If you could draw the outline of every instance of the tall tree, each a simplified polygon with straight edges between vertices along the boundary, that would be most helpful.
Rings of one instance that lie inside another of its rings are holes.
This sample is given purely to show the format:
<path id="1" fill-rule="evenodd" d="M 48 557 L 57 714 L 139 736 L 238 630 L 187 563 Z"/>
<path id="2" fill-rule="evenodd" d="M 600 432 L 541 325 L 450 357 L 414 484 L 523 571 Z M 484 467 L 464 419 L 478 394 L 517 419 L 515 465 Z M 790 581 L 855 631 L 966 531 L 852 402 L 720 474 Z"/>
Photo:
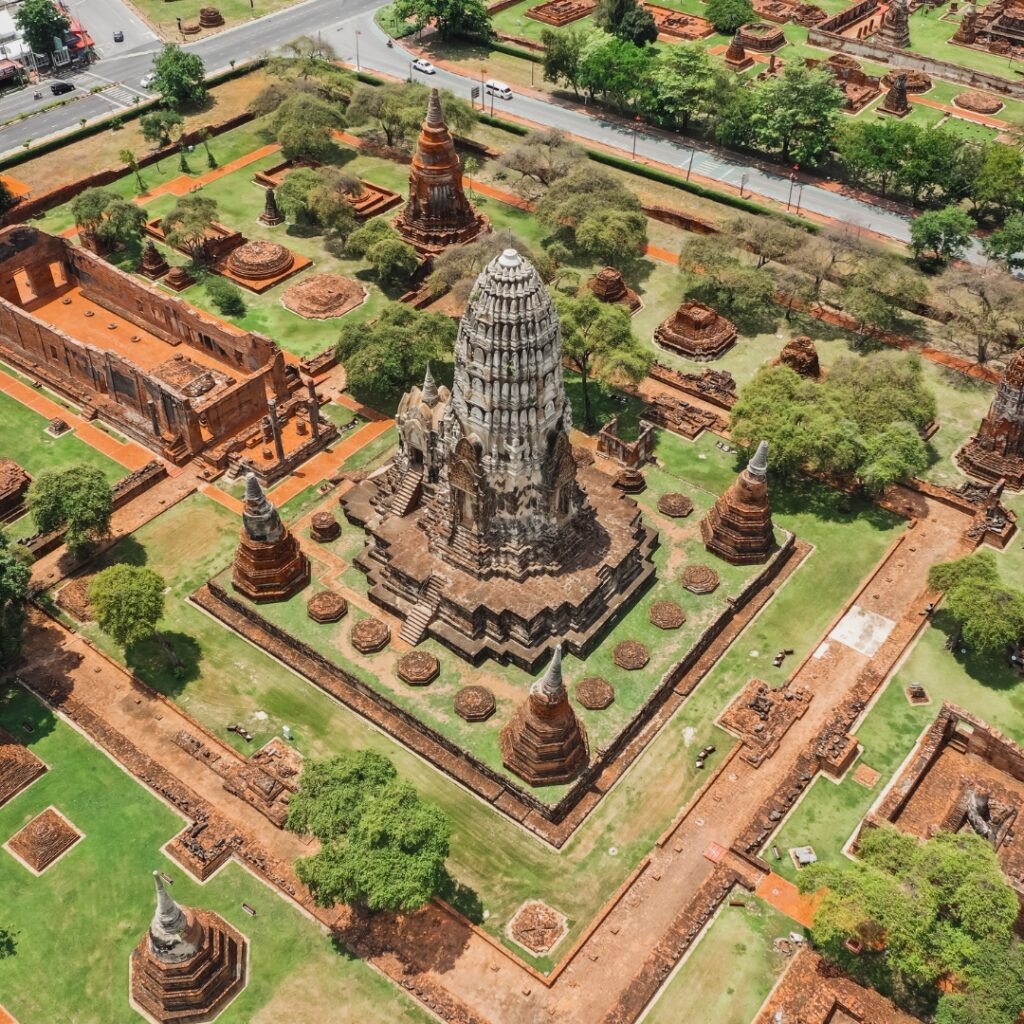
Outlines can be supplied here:
<path id="1" fill-rule="evenodd" d="M 375 405 L 393 407 L 398 397 L 413 384 L 422 381 L 427 365 L 448 362 L 452 356 L 456 331 L 456 324 L 444 314 L 419 312 L 399 302 L 387 305 L 372 325 L 349 323 L 343 325 L 336 348 L 338 358 L 345 366 L 348 382 L 353 392 Z"/>
<path id="2" fill-rule="evenodd" d="M 191 256 L 194 263 L 199 263 L 205 258 L 206 250 L 205 244 L 208 233 L 217 216 L 217 200 L 197 194 L 182 196 L 169 213 L 162 218 L 161 225 L 168 243 L 173 246 L 184 248 Z"/>
<path id="3" fill-rule="evenodd" d="M 1000 222 L 1013 211 L 1019 211 L 1024 205 L 1024 158 L 1018 149 L 1000 142 L 990 142 L 984 147 L 977 176 L 974 181 L 971 198 L 979 217 L 994 215 Z"/>
<path id="4" fill-rule="evenodd" d="M 63 45 L 64 34 L 70 26 L 70 19 L 50 0 L 22 0 L 15 10 L 14 19 L 16 25 L 22 32 L 26 40 L 36 53 L 49 54 L 58 46 Z"/>
<path id="5" fill-rule="evenodd" d="M 31 571 L 29 567 L 10 545 L 5 534 L 0 530 L 0 668 L 10 668 L 16 663 L 20 654 L 22 633 L 25 620 Z"/>
<path id="6" fill-rule="evenodd" d="M 165 104 L 171 107 L 198 106 L 206 99 L 205 68 L 202 60 L 198 55 L 185 51 L 174 43 L 167 43 L 155 59 L 153 65 L 154 76 L 153 89 L 160 94 Z"/>
<path id="7" fill-rule="evenodd" d="M 297 877 L 309 886 L 319 906 L 331 906 L 338 902 L 353 903 L 370 911 L 412 911 L 423 905 L 437 892 L 446 879 L 445 864 L 449 851 L 451 824 L 440 809 L 423 801 L 409 784 L 397 779 L 392 765 L 378 755 L 363 753 L 307 763 L 290 805 L 288 827 L 297 832 L 311 831 L 322 844 L 316 855 L 296 861 Z"/>
<path id="8" fill-rule="evenodd" d="M 629 270 L 643 256 L 647 240 L 647 219 L 641 212 L 622 210 L 608 210 L 589 213 L 577 226 L 575 232 L 576 247 L 580 253 L 600 263 L 609 264 L 617 263 L 621 270 Z"/>
<path id="9" fill-rule="evenodd" d="M 569 86 L 578 97 L 581 84 L 581 71 L 589 33 L 575 28 L 556 30 L 546 28 L 542 30 L 541 40 L 544 47 L 543 64 L 545 81 Z"/>
<path id="10" fill-rule="evenodd" d="M 1024 268 L 1024 214 L 1016 213 L 1006 218 L 1002 225 L 982 241 L 983 250 L 988 258 L 1002 265 L 1006 270 L 1011 271 Z"/>
<path id="11" fill-rule="evenodd" d="M 99 469 L 80 466 L 59 472 L 45 472 L 39 475 L 29 488 L 27 502 L 37 529 L 45 534 L 66 527 L 65 541 L 69 550 L 77 555 L 108 533 L 113 510 L 112 489 Z"/>
<path id="12" fill-rule="evenodd" d="M 704 14 L 719 33 L 726 35 L 733 35 L 740 26 L 756 20 L 756 13 L 750 0 L 708 0 Z"/>
<path id="13" fill-rule="evenodd" d="M 580 375 L 585 429 L 591 429 L 595 426 L 590 397 L 589 384 L 593 378 L 605 383 L 637 382 L 645 377 L 653 359 L 650 351 L 633 333 L 630 312 L 621 305 L 603 303 L 590 292 L 579 298 L 556 296 L 556 306 L 562 329 L 563 353 Z"/>
<path id="14" fill-rule="evenodd" d="M 969 247 L 976 223 L 968 214 L 956 206 L 948 206 L 941 209 L 927 211 L 917 216 L 912 223 L 910 231 L 911 237 L 910 245 L 915 257 L 920 261 L 926 254 L 944 263 L 962 257 Z"/>
<path id="15" fill-rule="evenodd" d="M 120 563 L 102 570 L 94 578 L 88 587 L 88 599 L 100 628 L 125 650 L 154 635 L 157 624 L 163 613 L 165 582 L 161 575 L 146 567 Z"/>
<path id="16" fill-rule="evenodd" d="M 115 195 L 109 190 L 98 187 L 86 189 L 75 197 L 70 204 L 70 210 L 79 232 L 88 235 L 94 235 L 102 222 L 108 205 Z"/>
<path id="17" fill-rule="evenodd" d="M 144 140 L 154 143 L 157 146 L 167 146 L 172 142 L 172 138 L 179 138 L 182 133 L 184 123 L 184 119 L 177 111 L 168 109 L 158 109 L 144 115 L 140 119 L 140 126 Z"/>
<path id="18" fill-rule="evenodd" d="M 491 29 L 489 17 L 484 0 L 396 0 L 392 8 L 396 19 L 413 19 L 419 31 L 433 24 L 443 39 L 449 39 L 455 36 L 466 36 L 483 39 L 490 39 Z"/>
<path id="19" fill-rule="evenodd" d="M 1024 331 L 1024 288 L 1019 282 L 995 269 L 975 267 L 966 264 L 945 270 L 937 289 L 941 305 L 949 314 L 949 340 L 981 364 L 1019 345 Z"/>
<path id="20" fill-rule="evenodd" d="M 650 72 L 656 58 L 655 50 L 648 47 L 639 47 L 627 40 L 612 37 L 593 50 L 588 48 L 581 67 L 580 84 L 592 98 L 597 93 L 606 98 L 620 111 L 636 110 L 649 106 L 648 95 L 651 89 Z"/>
<path id="21" fill-rule="evenodd" d="M 549 129 L 530 133 L 523 139 L 513 144 L 503 151 L 498 163 L 499 167 L 508 172 L 516 173 L 520 177 L 512 183 L 520 193 L 532 199 L 537 197 L 555 181 L 566 176 L 585 158 L 584 150 L 558 129 Z"/>
<path id="22" fill-rule="evenodd" d="M 651 89 L 645 114 L 666 125 L 686 129 L 694 118 L 702 122 L 709 116 L 720 94 L 726 87 L 719 69 L 712 62 L 705 48 L 698 44 L 679 44 L 662 49 L 651 71 Z"/>
<path id="23" fill-rule="evenodd" d="M 327 160 L 334 150 L 333 130 L 343 128 L 346 122 L 344 116 L 336 106 L 308 93 L 300 92 L 287 98 L 277 109 L 270 123 L 270 128 L 281 147 L 283 155 L 289 159 Z"/>
<path id="24" fill-rule="evenodd" d="M 830 72 L 791 63 L 780 74 L 769 78 L 754 90 L 755 103 L 751 125 L 756 146 L 766 152 L 777 153 L 784 162 L 795 161 L 802 165 L 816 165 L 830 153 L 844 97 Z"/>
<path id="25" fill-rule="evenodd" d="M 875 188 L 885 197 L 892 184 L 899 176 L 913 153 L 923 129 L 910 122 L 893 118 L 880 120 L 870 121 L 855 120 L 843 125 L 837 136 L 836 145 L 837 155 L 854 180 Z"/>

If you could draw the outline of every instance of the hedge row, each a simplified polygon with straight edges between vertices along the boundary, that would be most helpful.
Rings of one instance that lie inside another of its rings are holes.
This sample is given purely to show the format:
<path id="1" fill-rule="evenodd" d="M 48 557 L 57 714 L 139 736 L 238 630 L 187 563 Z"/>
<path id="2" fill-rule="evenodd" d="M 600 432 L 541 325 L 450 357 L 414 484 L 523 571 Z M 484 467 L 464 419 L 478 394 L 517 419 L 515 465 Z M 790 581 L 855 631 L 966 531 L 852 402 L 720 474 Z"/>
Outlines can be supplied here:
<path id="1" fill-rule="evenodd" d="M 156 98 L 115 113 L 99 121 L 93 122 L 43 142 L 35 146 L 31 146 L 0 160 L 0 172 L 8 170 L 25 162 L 70 144 L 93 136 L 110 129 L 115 122 L 121 124 L 138 118 L 159 106 L 161 101 Z M 261 57 L 248 62 L 242 63 L 206 79 L 207 86 L 211 87 L 244 75 L 266 64 L 266 58 Z"/>
<path id="2" fill-rule="evenodd" d="M 543 55 L 532 51 L 505 43 L 496 39 L 492 39 L 485 44 L 491 49 L 514 57 L 527 60 L 537 64 L 543 64 L 544 59 Z"/>

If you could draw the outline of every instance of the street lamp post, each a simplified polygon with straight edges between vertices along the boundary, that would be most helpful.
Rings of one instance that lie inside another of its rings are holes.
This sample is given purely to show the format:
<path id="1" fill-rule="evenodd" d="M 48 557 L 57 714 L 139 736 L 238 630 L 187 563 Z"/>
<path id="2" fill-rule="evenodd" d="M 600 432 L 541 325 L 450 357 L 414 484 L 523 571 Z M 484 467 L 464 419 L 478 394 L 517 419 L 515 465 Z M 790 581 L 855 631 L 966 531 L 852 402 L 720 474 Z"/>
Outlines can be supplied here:
<path id="1" fill-rule="evenodd" d="M 486 94 L 484 84 L 485 76 L 487 69 L 483 66 L 481 66 L 480 73 L 480 93 L 481 111 L 486 111 Z"/>
<path id="2" fill-rule="evenodd" d="M 791 209 L 792 195 L 795 182 L 795 174 L 790 174 L 790 183 L 788 196 L 787 201 L 787 210 Z"/>
<path id="3" fill-rule="evenodd" d="M 633 122 L 632 160 L 635 160 L 636 156 L 636 151 L 637 135 L 642 123 L 642 118 L 638 115 L 636 115 Z"/>
<path id="4" fill-rule="evenodd" d="M 797 198 L 796 213 L 799 214 L 801 208 L 802 198 L 802 192 L 805 184 L 801 182 L 798 187 Z"/>
<path id="5" fill-rule="evenodd" d="M 695 147 L 691 147 L 691 152 L 686 176 L 686 180 L 689 181 L 691 175 L 692 167 L 695 155 Z"/>
<path id="6" fill-rule="evenodd" d="M 361 35 L 361 30 L 355 30 L 355 45 L 356 67 L 357 72 L 361 70 L 359 51 L 359 39 Z"/>
<path id="7" fill-rule="evenodd" d="M 743 198 L 744 196 L 745 185 L 747 180 L 747 173 L 743 173 L 741 176 L 740 193 L 740 198 Z"/>

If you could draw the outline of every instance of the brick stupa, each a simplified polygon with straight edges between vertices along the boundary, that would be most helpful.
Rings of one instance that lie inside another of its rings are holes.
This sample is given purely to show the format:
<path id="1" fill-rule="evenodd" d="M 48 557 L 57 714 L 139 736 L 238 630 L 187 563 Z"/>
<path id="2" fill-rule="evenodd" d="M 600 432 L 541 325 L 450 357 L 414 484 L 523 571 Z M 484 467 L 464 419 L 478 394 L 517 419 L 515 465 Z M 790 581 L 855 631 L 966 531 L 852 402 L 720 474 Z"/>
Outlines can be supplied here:
<path id="1" fill-rule="evenodd" d="M 450 393 L 428 377 L 401 400 L 396 420 L 400 442 L 391 467 L 350 489 L 341 499 L 347 518 L 366 529 L 367 547 L 355 564 L 370 576 L 369 598 L 404 620 L 400 638 L 415 645 L 428 634 L 475 664 L 490 656 L 535 673 L 562 641 L 578 656 L 596 646 L 604 629 L 653 578 L 651 554 L 658 538 L 645 524 L 636 503 L 616 490 L 609 475 L 592 466 L 577 467 L 569 440 L 573 414 L 564 389 L 560 324 L 549 293 L 533 265 L 509 248 L 487 265 L 476 281 L 456 339 L 454 381 Z"/>
<path id="2" fill-rule="evenodd" d="M 130 985 L 132 1003 L 148 1018 L 161 1024 L 188 1024 L 213 1020 L 245 986 L 247 967 L 247 940 L 216 913 L 180 907 L 167 892 L 158 872 L 154 872 L 157 906 L 149 929 L 131 954 Z"/>
<path id="3" fill-rule="evenodd" d="M 545 675 L 532 684 L 527 698 L 502 730 L 500 740 L 503 764 L 533 787 L 563 784 L 575 778 L 588 762 L 588 747 L 586 731 L 570 704 L 561 669 L 562 654 L 560 645 L 555 650 Z"/>
<path id="4" fill-rule="evenodd" d="M 408 201 L 395 219 L 394 226 L 406 241 L 423 254 L 435 254 L 452 245 L 468 242 L 490 229 L 487 218 L 476 212 L 466 197 L 462 184 L 462 168 L 450 131 L 445 123 L 438 90 L 432 88 L 427 113 L 411 165 Z"/>
<path id="5" fill-rule="evenodd" d="M 1020 350 L 1010 359 L 999 383 L 995 397 L 976 434 L 971 437 L 957 455 L 956 460 L 960 467 L 970 475 L 992 483 L 1005 479 L 1006 486 L 1013 490 L 1024 490 L 1024 350 Z"/>
<path id="6" fill-rule="evenodd" d="M 737 565 L 766 563 L 774 547 L 774 532 L 767 486 L 767 442 L 762 441 L 747 467 L 741 472 L 737 480 L 711 507 L 701 524 L 701 532 L 707 550 L 728 562 Z"/>
<path id="7" fill-rule="evenodd" d="M 737 330 L 731 321 L 719 315 L 710 307 L 695 300 L 688 300 L 656 328 L 654 335 L 655 341 L 665 347 L 696 361 L 709 361 L 719 357 L 732 347 L 737 338 Z"/>
<path id="8" fill-rule="evenodd" d="M 310 565 L 297 540 L 283 523 L 278 512 L 266 497 L 255 474 L 248 474 L 246 485 L 241 539 L 234 558 L 232 581 L 234 588 L 254 602 L 284 601 L 310 582 Z"/>
<path id="9" fill-rule="evenodd" d="M 741 31 L 737 29 L 724 56 L 725 62 L 730 69 L 737 72 L 744 70 L 753 64 L 753 59 L 746 53 L 741 36 Z"/>

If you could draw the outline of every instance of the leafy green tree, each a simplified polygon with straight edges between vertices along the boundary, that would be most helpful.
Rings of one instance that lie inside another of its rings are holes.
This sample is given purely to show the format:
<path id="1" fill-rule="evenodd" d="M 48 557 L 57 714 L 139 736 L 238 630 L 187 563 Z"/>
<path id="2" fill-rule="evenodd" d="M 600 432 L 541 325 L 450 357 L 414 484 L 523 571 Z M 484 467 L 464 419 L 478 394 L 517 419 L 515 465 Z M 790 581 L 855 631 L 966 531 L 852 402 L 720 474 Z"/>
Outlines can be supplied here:
<path id="1" fill-rule="evenodd" d="M 132 150 L 128 148 L 124 148 L 119 152 L 119 157 L 124 164 L 135 177 L 137 189 L 142 194 L 145 190 L 145 183 L 141 176 L 137 160 Z"/>
<path id="2" fill-rule="evenodd" d="M 346 114 L 348 124 L 355 127 L 369 127 L 374 135 L 389 147 L 408 149 L 417 137 L 425 117 L 430 91 L 418 82 L 396 82 L 378 86 L 359 85 L 354 90 Z M 476 117 L 470 104 L 446 90 L 442 90 L 441 100 L 446 122 L 454 134 L 467 133 L 475 123 Z"/>
<path id="3" fill-rule="evenodd" d="M 639 47 L 629 41 L 612 36 L 593 50 L 588 49 L 581 66 L 580 75 L 580 84 L 591 97 L 599 94 L 607 99 L 620 111 L 634 110 L 649 105 L 648 95 L 651 87 L 650 72 L 656 60 L 656 51 L 648 47 Z"/>
<path id="4" fill-rule="evenodd" d="M 972 649 L 983 655 L 997 655 L 1018 642 L 1024 634 L 1024 593 L 1001 582 L 997 565 L 991 552 L 983 551 L 958 560 L 933 566 L 929 573 L 929 586 L 945 591 L 945 608 L 957 622 L 963 638 Z"/>
<path id="5" fill-rule="evenodd" d="M 1024 157 L 1017 148 L 998 142 L 990 142 L 983 149 L 982 158 L 970 197 L 979 216 L 993 214 L 1001 220 L 1014 211 L 1019 211 L 1024 204 Z"/>
<path id="6" fill-rule="evenodd" d="M 358 222 L 351 205 L 346 198 L 347 194 L 357 195 L 363 190 L 359 179 L 333 167 L 321 167 L 316 169 L 298 168 L 289 173 L 276 192 L 278 207 L 297 223 L 319 227 L 331 232 L 335 237 L 346 238 L 355 229 Z"/>
<path id="7" fill-rule="evenodd" d="M 1024 214 L 1016 213 L 1006 218 L 1001 227 L 992 232 L 982 243 L 983 250 L 988 258 L 1002 265 L 1006 270 L 1011 271 L 1024 268 Z"/>
<path id="8" fill-rule="evenodd" d="M 877 984 L 884 982 L 904 1004 L 929 1005 L 935 1001 L 935 984 L 941 977 L 970 978 L 978 958 L 990 950 L 1010 950 L 1014 944 L 1013 927 L 1019 907 L 1016 895 L 1003 877 L 996 854 L 990 843 L 978 835 L 941 833 L 924 843 L 887 827 L 863 830 L 859 842 L 860 860 L 853 864 L 816 864 L 801 872 L 798 885 L 804 893 L 827 887 L 815 916 L 811 936 L 824 955 L 862 977 L 870 977 Z M 844 943 L 858 939 L 864 947 L 858 956 L 850 953 Z"/>
<path id="9" fill-rule="evenodd" d="M 422 381 L 427 365 L 450 361 L 457 329 L 454 322 L 443 314 L 419 312 L 401 303 L 390 303 L 373 324 L 344 324 L 336 348 L 338 358 L 345 366 L 348 382 L 353 391 L 371 404 L 393 407 L 399 396 L 413 384 Z"/>
<path id="10" fill-rule="evenodd" d="M 930 465 L 926 447 L 917 429 L 911 423 L 899 422 L 883 427 L 880 431 L 865 438 L 864 447 L 864 458 L 858 469 L 858 475 L 865 488 L 872 492 L 881 492 L 886 487 L 924 471 Z"/>
<path id="11" fill-rule="evenodd" d="M 620 21 L 614 33 L 618 37 L 639 46 L 656 42 L 658 36 L 658 29 L 653 14 L 645 7 L 636 2 Z"/>
<path id="12" fill-rule="evenodd" d="M 80 233 L 94 235 L 102 222 L 108 205 L 115 195 L 111 190 L 98 187 L 93 187 L 85 190 L 77 195 L 70 204 L 70 209 L 76 225 Z"/>
<path id="13" fill-rule="evenodd" d="M 744 245 L 747 250 L 757 256 L 757 269 L 771 262 L 778 262 L 797 250 L 809 237 L 806 231 L 794 228 L 774 217 L 755 215 L 744 215 L 733 220 L 728 226 L 727 230 Z"/>
<path id="14" fill-rule="evenodd" d="M 243 295 L 239 287 L 229 280 L 219 275 L 211 275 L 205 282 L 207 292 L 213 304 L 222 315 L 237 317 L 244 316 L 247 309 Z"/>
<path id="15" fill-rule="evenodd" d="M 141 241 L 147 219 L 144 209 L 132 202 L 115 195 L 107 204 L 104 217 L 97 229 L 97 235 L 104 243 L 112 248 L 126 247 Z"/>
<path id="16" fill-rule="evenodd" d="M 853 180 L 875 188 L 884 196 L 888 193 L 893 181 L 897 180 L 914 151 L 922 130 L 910 122 L 894 118 L 887 118 L 880 120 L 870 121 L 854 120 L 843 125 L 836 138 L 836 153 Z"/>
<path id="17" fill-rule="evenodd" d="M 281 147 L 283 155 L 288 159 L 327 160 L 334 150 L 333 130 L 343 128 L 347 122 L 338 108 L 330 103 L 308 93 L 300 92 L 287 98 L 277 109 L 270 123 L 270 129 Z"/>
<path id="18" fill-rule="evenodd" d="M 106 568 L 95 576 L 88 588 L 88 599 L 100 628 L 120 646 L 126 649 L 154 635 L 157 624 L 163 613 L 165 581 L 159 574 L 146 567 L 120 563 Z"/>
<path id="19" fill-rule="evenodd" d="M 911 240 L 910 245 L 915 257 L 920 261 L 923 254 L 932 253 L 942 263 L 962 257 L 969 247 L 976 223 L 966 212 L 955 206 L 948 206 L 941 209 L 924 212 L 915 218 L 911 225 Z"/>
<path id="20" fill-rule="evenodd" d="M 48 533 L 66 527 L 65 541 L 69 550 L 76 555 L 82 553 L 89 545 L 107 535 L 113 510 L 112 489 L 99 469 L 79 466 L 67 470 L 41 473 L 28 489 L 27 503 L 38 531 Z"/>
<path id="21" fill-rule="evenodd" d="M 641 343 L 633 333 L 630 312 L 621 305 L 603 303 L 590 292 L 578 298 L 556 296 L 556 306 L 562 329 L 563 353 L 580 375 L 583 401 L 583 416 L 586 429 L 592 429 L 595 425 L 590 398 L 589 383 L 592 378 L 605 383 L 641 381 L 649 370 L 652 358 L 649 348 Z"/>
<path id="22" fill-rule="evenodd" d="M 713 64 L 705 48 L 698 44 L 679 44 L 662 49 L 651 71 L 651 88 L 645 114 L 662 124 L 686 129 L 693 118 L 702 121 L 708 118 L 717 100 L 726 87 L 721 70 Z"/>
<path id="23" fill-rule="evenodd" d="M 167 42 L 153 62 L 154 79 L 153 87 L 160 95 L 167 106 L 174 108 L 201 105 L 206 98 L 205 69 L 202 59 L 196 54 L 184 51 L 180 46 Z"/>
<path id="24" fill-rule="evenodd" d="M 842 308 L 859 320 L 861 334 L 869 329 L 889 330 L 897 326 L 901 312 L 926 299 L 928 289 L 920 273 L 913 270 L 903 259 L 883 251 L 866 254 L 857 261 L 856 269 L 843 281 Z"/>
<path id="25" fill-rule="evenodd" d="M 1017 281 L 994 268 L 965 265 L 947 268 L 938 284 L 939 304 L 949 313 L 949 340 L 981 364 L 987 362 L 992 355 L 998 355 L 1017 345 L 1024 332 L 1024 290 Z"/>
<path id="26" fill-rule="evenodd" d="M 48 54 L 54 51 L 54 40 L 63 40 L 65 33 L 70 26 L 70 19 L 50 0 L 23 0 L 15 10 L 14 21 L 34 51 L 41 54 Z"/>
<path id="27" fill-rule="evenodd" d="M 1007 944 L 996 941 L 975 943 L 973 956 L 963 972 L 967 984 L 966 991 L 943 994 L 939 1001 L 935 1017 L 935 1024 L 1005 1024 L 1019 1014 L 1019 1007 L 1024 1006 L 1024 945 L 1014 940 Z"/>
<path id="28" fill-rule="evenodd" d="M 368 751 L 306 763 L 298 788 L 290 803 L 288 828 L 297 832 L 311 832 L 323 844 L 316 855 L 296 861 L 296 874 L 311 890 L 319 906 L 332 906 L 339 902 L 355 904 L 370 911 L 412 911 L 425 904 L 447 879 L 444 865 L 448 855 L 451 826 L 442 810 L 423 801 L 409 784 L 397 779 L 392 763 Z"/>
<path id="29" fill-rule="evenodd" d="M 942 127 L 918 131 L 897 174 L 895 184 L 902 191 L 909 195 L 914 203 L 929 203 L 943 197 L 950 197 L 953 193 L 960 164 L 960 155 L 965 147 L 964 140 Z"/>
<path id="30" fill-rule="evenodd" d="M 144 139 L 159 146 L 169 146 L 173 138 L 180 137 L 184 122 L 183 118 L 177 111 L 168 109 L 158 109 L 144 115 L 140 119 L 140 127 Z"/>
<path id="31" fill-rule="evenodd" d="M 798 64 L 790 64 L 778 75 L 769 78 L 753 90 L 755 100 L 750 127 L 757 148 L 769 153 L 777 153 L 785 163 L 793 160 L 804 166 L 816 165 L 830 153 L 844 97 L 831 73 L 820 69 L 810 69 Z"/>
<path id="32" fill-rule="evenodd" d="M 456 36 L 465 36 L 484 39 L 490 38 L 491 30 L 489 17 L 484 0 L 395 0 L 392 10 L 396 19 L 412 18 L 419 31 L 434 24 L 442 39 L 446 40 Z"/>
<path id="33" fill-rule="evenodd" d="M 647 218 L 637 211 L 610 210 L 605 212 L 594 212 L 585 217 L 575 230 L 575 242 L 580 253 L 604 264 L 617 263 L 623 269 L 628 269 L 642 257 L 647 239 Z"/>
<path id="34" fill-rule="evenodd" d="M 184 248 L 191 256 L 194 263 L 200 262 L 205 256 L 205 243 L 207 235 L 217 216 L 217 200 L 197 194 L 182 196 L 169 213 L 162 218 L 161 225 L 168 243 L 173 246 Z"/>
<path id="35" fill-rule="evenodd" d="M 726 316 L 752 327 L 775 315 L 775 281 L 767 270 L 750 266 L 739 257 L 734 248 L 735 239 L 729 236 L 696 236 L 686 242 L 680 255 L 680 269 L 686 283 L 686 294 L 707 303 Z"/>
<path id="36" fill-rule="evenodd" d="M 756 13 L 750 0 L 708 0 L 704 14 L 719 33 L 726 35 L 733 35 L 740 26 L 756 20 Z"/>
<path id="37" fill-rule="evenodd" d="M 572 88 L 574 94 L 578 96 L 581 85 L 582 66 L 588 39 L 591 33 L 575 28 L 556 30 L 546 28 L 542 30 L 541 38 L 544 48 L 543 60 L 544 80 L 557 84 L 563 84 Z"/>
<path id="38" fill-rule="evenodd" d="M 397 285 L 407 283 L 419 266 L 419 258 L 414 248 L 396 235 L 380 239 L 367 250 L 365 257 L 380 282 L 386 285 Z"/>
<path id="39" fill-rule="evenodd" d="M 16 663 L 20 654 L 22 633 L 25 621 L 31 569 L 10 545 L 5 534 L 0 530 L 0 667 L 9 668 Z"/>
<path id="40" fill-rule="evenodd" d="M 5 181 L 0 180 L 0 215 L 13 208 L 19 201 L 13 194 Z"/>
<path id="41" fill-rule="evenodd" d="M 348 238 L 346 249 L 349 256 L 357 258 L 364 258 L 372 246 L 383 240 L 398 237 L 397 232 L 382 218 L 374 218 L 352 233 Z"/>
<path id="42" fill-rule="evenodd" d="M 433 259 L 432 268 L 427 284 L 432 294 L 438 296 L 450 291 L 459 302 L 466 302 L 477 277 L 486 265 L 507 248 L 512 247 L 532 263 L 545 281 L 550 282 L 555 274 L 554 260 L 542 250 L 537 254 L 519 237 L 502 232 L 484 234 L 469 243 L 448 247 Z"/>

